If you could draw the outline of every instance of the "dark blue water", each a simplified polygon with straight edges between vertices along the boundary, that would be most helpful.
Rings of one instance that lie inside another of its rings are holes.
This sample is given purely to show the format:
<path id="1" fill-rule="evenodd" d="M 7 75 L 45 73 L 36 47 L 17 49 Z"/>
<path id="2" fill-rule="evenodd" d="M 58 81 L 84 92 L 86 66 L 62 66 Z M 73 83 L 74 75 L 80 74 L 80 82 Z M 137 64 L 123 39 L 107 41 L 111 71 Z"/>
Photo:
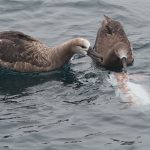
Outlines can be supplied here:
<path id="1" fill-rule="evenodd" d="M 130 106 L 128 103 L 122 102 L 121 98 L 116 96 L 114 87 L 107 81 L 109 72 L 102 68 L 96 68 L 89 57 L 77 57 L 72 60 L 70 64 L 59 70 L 54 72 L 43 74 L 38 74 L 22 75 L 3 70 L 0 71 L 0 150 L 83 150 L 149 150 L 150 144 L 149 140 L 150 138 L 150 106 Z M 149 78 L 150 72 L 149 64 L 150 60 L 150 2 L 147 0 L 126 0 L 122 1 L 118 0 L 115 1 L 111 0 L 107 1 L 95 0 L 62 0 L 64 1 L 54 0 L 1 0 L 0 3 L 0 31 L 9 30 L 17 30 L 33 36 L 39 39 L 50 46 L 54 46 L 74 37 L 86 37 L 93 45 L 96 37 L 96 33 L 105 14 L 121 22 L 129 38 L 133 45 L 135 58 L 135 64 L 128 69 L 129 74 L 135 74 L 148 76 L 147 80 L 144 84 L 148 86 L 150 82 Z"/>

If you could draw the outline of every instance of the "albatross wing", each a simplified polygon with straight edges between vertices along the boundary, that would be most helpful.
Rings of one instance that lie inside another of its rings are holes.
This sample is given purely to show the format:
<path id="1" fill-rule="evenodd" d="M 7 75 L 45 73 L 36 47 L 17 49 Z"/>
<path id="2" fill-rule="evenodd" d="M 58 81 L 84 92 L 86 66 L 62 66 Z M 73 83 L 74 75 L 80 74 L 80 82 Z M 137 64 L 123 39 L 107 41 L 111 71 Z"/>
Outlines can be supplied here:
<path id="1" fill-rule="evenodd" d="M 6 31 L 4 32 L 0 32 L 0 65 L 1 67 L 5 67 L 16 70 L 17 70 L 18 67 L 20 71 L 21 67 L 23 71 L 28 70 L 30 66 L 41 67 L 45 67 L 49 65 L 49 62 L 45 59 L 47 58 L 43 57 L 42 52 L 43 51 L 47 49 L 47 47 L 39 41 L 31 37 L 20 32 L 12 31 Z"/>

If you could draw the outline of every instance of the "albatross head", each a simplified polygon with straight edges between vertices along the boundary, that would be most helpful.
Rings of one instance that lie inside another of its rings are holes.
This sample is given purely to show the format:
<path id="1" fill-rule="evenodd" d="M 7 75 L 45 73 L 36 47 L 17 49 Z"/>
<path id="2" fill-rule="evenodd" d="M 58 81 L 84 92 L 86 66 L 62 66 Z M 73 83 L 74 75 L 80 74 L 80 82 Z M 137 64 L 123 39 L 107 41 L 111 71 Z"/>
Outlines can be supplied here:
<path id="1" fill-rule="evenodd" d="M 91 48 L 90 42 L 87 40 L 83 38 L 77 38 L 73 40 L 72 45 L 72 50 L 74 53 L 78 53 L 82 54 L 87 55 L 88 50 L 92 49 Z"/>
<path id="2" fill-rule="evenodd" d="M 127 64 L 130 59 L 134 59 L 133 58 L 132 48 L 128 46 L 128 44 L 120 42 L 118 43 L 114 46 L 115 50 L 114 48 L 116 56 L 120 59 L 122 64 L 123 70 L 125 73 L 126 71 Z"/>

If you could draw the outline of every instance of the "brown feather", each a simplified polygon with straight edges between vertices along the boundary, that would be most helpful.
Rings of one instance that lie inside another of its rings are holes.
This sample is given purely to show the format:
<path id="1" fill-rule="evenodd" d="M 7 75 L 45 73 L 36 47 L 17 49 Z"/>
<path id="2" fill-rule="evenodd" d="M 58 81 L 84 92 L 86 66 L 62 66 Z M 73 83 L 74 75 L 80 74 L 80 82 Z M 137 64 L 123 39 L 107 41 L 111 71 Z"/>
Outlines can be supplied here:
<path id="1" fill-rule="evenodd" d="M 0 67 L 4 67 L 10 69 L 22 72 L 46 71 L 48 71 L 53 70 L 59 68 L 69 61 L 75 52 L 72 51 L 72 45 L 73 47 L 76 41 L 78 44 L 78 39 L 72 40 L 71 40 L 53 48 L 50 48 L 38 40 L 27 35 L 23 33 L 15 31 L 7 31 L 3 32 L 0 32 Z"/>
<path id="2" fill-rule="evenodd" d="M 99 30 L 98 30 L 96 39 L 94 48 L 96 52 L 100 54 L 100 55 L 103 59 L 103 60 L 100 64 L 104 66 L 114 67 L 118 67 L 122 66 L 121 60 L 116 55 L 115 51 L 118 45 L 119 45 L 121 49 L 121 47 L 125 48 L 127 53 L 127 65 L 131 65 L 133 62 L 133 57 L 130 43 L 127 37 L 125 32 L 124 31 L 123 26 L 117 21 L 113 20 L 110 18 L 106 16 L 102 23 L 102 25 Z"/>

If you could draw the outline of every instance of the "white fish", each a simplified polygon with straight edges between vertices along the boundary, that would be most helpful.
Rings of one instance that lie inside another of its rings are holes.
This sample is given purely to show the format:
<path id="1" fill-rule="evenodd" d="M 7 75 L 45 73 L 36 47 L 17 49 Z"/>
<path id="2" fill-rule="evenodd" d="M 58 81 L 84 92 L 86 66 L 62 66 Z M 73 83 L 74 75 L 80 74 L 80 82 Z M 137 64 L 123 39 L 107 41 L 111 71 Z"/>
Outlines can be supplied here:
<path id="1" fill-rule="evenodd" d="M 150 104 L 150 95 L 146 90 L 141 84 L 135 83 L 130 80 L 130 76 L 131 76 L 132 79 L 132 75 L 129 75 L 126 73 L 113 73 L 109 75 L 111 76 L 110 77 L 109 81 L 115 88 L 116 86 L 116 96 L 122 97 L 121 98 L 122 100 L 132 104 L 141 105 L 146 105 Z"/>

